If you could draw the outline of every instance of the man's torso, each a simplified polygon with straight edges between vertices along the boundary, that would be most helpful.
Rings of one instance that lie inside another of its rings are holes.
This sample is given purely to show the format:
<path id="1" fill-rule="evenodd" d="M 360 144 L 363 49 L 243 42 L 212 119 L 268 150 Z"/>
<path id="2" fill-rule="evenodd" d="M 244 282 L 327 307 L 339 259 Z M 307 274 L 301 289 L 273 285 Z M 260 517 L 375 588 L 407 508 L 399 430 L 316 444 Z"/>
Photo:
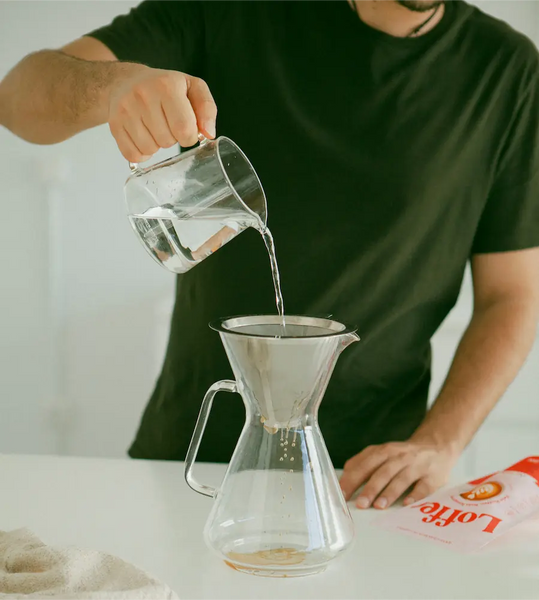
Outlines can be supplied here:
<path id="1" fill-rule="evenodd" d="M 501 25 L 482 25 L 475 9 L 457 2 L 448 3 L 443 21 L 427 35 L 412 39 L 392 38 L 361 23 L 345 2 L 211 2 L 204 6 L 204 48 L 197 58 L 198 74 L 207 81 L 219 108 L 218 133 L 232 138 L 251 160 L 265 188 L 268 201 L 268 223 L 274 235 L 286 309 L 289 314 L 327 315 L 358 328 L 363 341 L 350 347 L 339 360 L 320 410 L 320 423 L 333 460 L 338 465 L 368 444 L 408 438 L 424 415 L 430 375 L 430 338 L 455 303 L 481 214 L 485 206 L 508 120 L 520 93 L 508 67 L 515 49 L 498 47 L 505 34 Z M 183 458 L 203 394 L 211 382 L 232 375 L 217 334 L 208 329 L 207 322 L 226 315 L 276 312 L 268 257 L 259 234 L 249 230 L 179 279 L 167 361 L 130 454 L 158 458 Z M 241 401 L 218 397 L 200 456 L 204 460 L 227 460 L 245 418 Z"/>

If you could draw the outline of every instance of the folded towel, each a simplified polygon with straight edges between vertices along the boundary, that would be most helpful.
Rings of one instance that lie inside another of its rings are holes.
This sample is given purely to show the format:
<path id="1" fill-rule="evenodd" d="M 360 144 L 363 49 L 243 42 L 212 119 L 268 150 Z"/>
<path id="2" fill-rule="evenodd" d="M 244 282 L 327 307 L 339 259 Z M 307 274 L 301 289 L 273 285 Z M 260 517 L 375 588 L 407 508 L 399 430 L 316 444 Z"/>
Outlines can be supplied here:
<path id="1" fill-rule="evenodd" d="M 154 579 L 136 567 L 116 557 L 100 552 L 73 548 L 59 549 L 48 547 L 28 529 L 20 529 L 9 532 L 0 532 L 0 599 L 5 594 L 12 598 L 99 599 L 145 599 L 166 600 L 179 598 L 170 588 Z"/>

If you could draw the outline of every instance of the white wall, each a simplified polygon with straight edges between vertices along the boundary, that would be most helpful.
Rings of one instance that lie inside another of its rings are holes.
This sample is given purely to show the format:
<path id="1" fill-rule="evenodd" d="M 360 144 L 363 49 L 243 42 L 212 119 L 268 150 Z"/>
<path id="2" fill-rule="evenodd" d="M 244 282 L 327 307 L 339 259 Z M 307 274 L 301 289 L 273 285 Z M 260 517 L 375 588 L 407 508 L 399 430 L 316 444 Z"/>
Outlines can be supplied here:
<path id="1" fill-rule="evenodd" d="M 129 172 L 105 126 L 55 147 L 32 147 L 0 129 L 0 179 L 3 189 L 0 246 L 2 273 L 0 305 L 0 452 L 57 452 L 82 455 L 124 456 L 156 377 L 163 354 L 174 279 L 150 261 L 129 228 L 124 209 L 122 185 Z M 0 77 L 26 53 L 45 47 L 57 47 L 104 23 L 136 3 L 131 1 L 0 1 Z M 460 465 L 468 473 L 488 471 L 539 449 L 539 348 L 537 344 L 526 368 L 488 421 Z M 439 387 L 471 311 L 471 284 L 467 280 L 458 305 L 434 339 L 434 376 L 431 397 Z M 506 20 L 535 40 L 539 40 L 539 3 L 535 1 L 504 0 L 477 3 L 482 9 Z"/>
<path id="2" fill-rule="evenodd" d="M 124 455 L 157 375 L 164 332 L 154 332 L 156 303 L 172 296 L 173 276 L 153 265 L 129 228 L 123 202 L 123 185 L 129 171 L 105 126 L 53 147 L 34 147 L 19 140 L 4 130 L 0 130 L 0 179 L 3 191 L 0 248 L 2 259 L 2 309 L 0 313 L 0 452 L 61 452 L 92 455 Z M 0 77 L 26 53 L 45 47 L 57 47 L 127 11 L 135 2 L 78 2 L 0 2 Z"/>

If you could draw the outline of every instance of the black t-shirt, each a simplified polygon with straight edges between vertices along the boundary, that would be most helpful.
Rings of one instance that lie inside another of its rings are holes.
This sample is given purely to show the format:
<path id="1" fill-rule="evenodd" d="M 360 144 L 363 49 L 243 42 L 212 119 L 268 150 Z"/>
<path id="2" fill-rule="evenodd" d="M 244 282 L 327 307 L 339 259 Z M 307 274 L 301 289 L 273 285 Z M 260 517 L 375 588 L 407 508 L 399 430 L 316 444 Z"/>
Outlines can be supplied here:
<path id="1" fill-rule="evenodd" d="M 363 24 L 345 0 L 324 2 L 147 2 L 91 35 L 105 43 L 119 59 L 188 72 L 207 81 L 219 108 L 217 132 L 233 139 L 249 157 L 262 181 L 268 198 L 269 225 L 275 238 L 286 308 L 289 314 L 328 315 L 347 324 L 358 324 L 362 341 L 346 350 L 339 360 L 320 408 L 319 421 L 336 467 L 371 443 L 407 439 L 424 417 L 430 377 L 430 339 L 457 299 L 466 263 L 472 254 L 508 251 L 539 246 L 539 116 L 538 55 L 532 42 L 505 24 L 460 1 L 448 2 L 440 24 L 418 38 L 395 38 Z M 232 375 L 218 335 L 206 326 L 210 320 L 228 315 L 275 313 L 275 305 L 267 253 L 258 233 L 250 229 L 179 279 L 166 361 L 130 452 L 136 458 L 183 459 L 204 392 L 215 381 Z M 244 421 L 244 408 L 238 396 L 217 397 L 199 457 L 211 461 L 228 461 Z"/>

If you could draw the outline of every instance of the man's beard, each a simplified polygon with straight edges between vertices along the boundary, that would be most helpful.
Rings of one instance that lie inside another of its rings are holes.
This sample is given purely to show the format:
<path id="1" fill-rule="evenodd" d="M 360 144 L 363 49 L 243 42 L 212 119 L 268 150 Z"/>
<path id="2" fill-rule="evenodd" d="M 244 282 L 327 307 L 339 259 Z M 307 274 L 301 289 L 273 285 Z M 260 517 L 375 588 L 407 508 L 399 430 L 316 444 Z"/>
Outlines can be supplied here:
<path id="1" fill-rule="evenodd" d="M 426 12 L 438 6 L 444 2 L 444 0 L 396 0 L 397 3 L 406 8 L 412 11 L 417 12 Z"/>

